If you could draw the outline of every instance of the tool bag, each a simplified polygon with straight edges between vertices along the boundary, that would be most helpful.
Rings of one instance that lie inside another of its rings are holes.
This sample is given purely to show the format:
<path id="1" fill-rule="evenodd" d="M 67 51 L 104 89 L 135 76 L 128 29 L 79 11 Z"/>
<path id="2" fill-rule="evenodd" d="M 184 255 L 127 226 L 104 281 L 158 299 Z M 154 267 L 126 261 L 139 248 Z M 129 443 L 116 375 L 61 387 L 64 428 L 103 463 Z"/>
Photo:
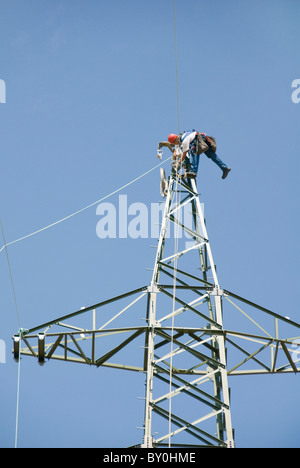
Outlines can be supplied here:
<path id="1" fill-rule="evenodd" d="M 202 133 L 197 133 L 196 142 L 196 151 L 198 155 L 202 154 L 210 149 L 212 149 L 212 151 L 216 152 L 217 147 L 215 138 L 211 136 L 207 136 L 206 134 Z"/>

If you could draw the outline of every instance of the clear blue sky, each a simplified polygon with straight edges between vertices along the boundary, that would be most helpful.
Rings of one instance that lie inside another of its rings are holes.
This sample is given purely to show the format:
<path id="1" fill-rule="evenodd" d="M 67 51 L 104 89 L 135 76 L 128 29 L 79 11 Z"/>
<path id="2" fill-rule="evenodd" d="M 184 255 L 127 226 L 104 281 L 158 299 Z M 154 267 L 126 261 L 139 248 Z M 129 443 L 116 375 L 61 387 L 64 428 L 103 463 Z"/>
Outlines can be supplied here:
<path id="1" fill-rule="evenodd" d="M 176 83 L 172 0 L 110 0 L 50 0 L 0 0 L 0 78 L 6 82 L 6 104 L 0 104 L 1 165 L 0 180 L 1 217 L 8 243 L 70 214 L 110 193 L 155 165 L 157 142 L 177 131 Z M 176 0 L 181 130 L 197 128 L 217 137 L 220 157 L 232 167 L 232 173 L 225 182 L 221 180 L 219 169 L 204 156 L 201 160 L 197 184 L 204 204 L 209 235 L 222 286 L 299 322 L 298 288 L 299 276 L 299 195 L 300 105 L 291 101 L 293 79 L 300 78 L 299 33 L 300 4 L 298 0 Z M 10 246 L 9 251 L 22 327 L 28 328 L 149 283 L 155 254 L 152 239 L 99 239 L 96 234 L 97 215 L 94 207 L 42 233 Z M 19 447 L 124 447 L 141 441 L 144 412 L 143 401 L 136 398 L 144 395 L 144 376 L 55 362 L 39 367 L 35 360 L 23 358 L 21 367 Z M 234 378 L 231 382 L 233 423 L 238 447 L 299 447 L 299 375 Z M 0 338 L 6 342 L 6 364 L 1 364 L 0 447 L 14 446 L 17 379 L 17 366 L 11 356 L 11 337 L 19 329 L 5 256 L 3 251 L 0 255 L 1 292 L 0 297 L 1 323 Z M 123 191 L 130 203 L 138 202 L 147 205 L 160 200 L 158 169 Z M 118 206 L 118 194 L 108 200 Z"/>

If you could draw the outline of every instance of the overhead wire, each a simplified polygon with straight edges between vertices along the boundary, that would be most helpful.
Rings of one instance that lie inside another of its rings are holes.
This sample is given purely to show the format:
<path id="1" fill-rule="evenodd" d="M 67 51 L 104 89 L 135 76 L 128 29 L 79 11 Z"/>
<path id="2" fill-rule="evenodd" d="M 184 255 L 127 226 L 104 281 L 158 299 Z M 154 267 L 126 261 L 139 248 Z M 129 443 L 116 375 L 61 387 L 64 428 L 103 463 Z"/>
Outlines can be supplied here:
<path id="1" fill-rule="evenodd" d="M 172 156 L 165 160 L 121 187 L 115 190 L 107 195 L 76 211 L 60 219 L 26 235 L 7 243 L 5 238 L 3 226 L 0 218 L 1 229 L 3 240 L 3 245 L 0 252 L 5 251 L 8 265 L 10 278 L 19 326 L 19 334 L 21 340 L 22 330 L 20 316 L 17 301 L 11 266 L 7 247 L 14 244 L 36 235 L 61 223 L 85 211 L 121 191 L 147 175 L 171 159 Z M 169 422 L 169 446 L 171 446 L 171 403 L 172 381 L 172 369 L 173 347 L 174 323 L 174 318 L 176 294 L 177 254 L 175 260 L 173 291 L 173 303 L 172 326 L 171 349 L 170 375 Z M 175 0 L 173 0 L 174 28 L 175 53 L 176 75 L 177 110 L 178 135 L 180 133 L 180 119 L 179 96 L 179 84 L 178 61 L 177 41 L 176 20 L 176 7 Z M 17 397 L 16 419 L 15 436 L 15 448 L 17 448 L 18 433 L 19 411 L 20 381 L 20 365 L 21 361 L 20 356 L 20 351 L 21 347 L 19 347 L 18 372 Z M 175 242 L 174 249 L 176 255 L 178 250 L 178 234 L 179 224 L 175 222 Z M 178 174 L 176 180 L 176 206 L 178 203 L 178 192 L 177 188 L 178 184 Z"/>
<path id="2" fill-rule="evenodd" d="M 17 385 L 17 397 L 16 410 L 15 435 L 15 439 L 14 448 L 17 448 L 18 444 L 18 436 L 19 420 L 19 416 L 20 396 L 20 382 L 21 362 L 21 346 L 19 346 L 18 359 L 18 366 Z M 20 340 L 21 338 L 21 331 L 20 333 Z"/>
<path id="3" fill-rule="evenodd" d="M 2 249 L 0 250 L 5 250 L 6 256 L 9 272 L 10 280 L 13 293 L 14 302 L 17 316 L 17 319 L 19 324 L 19 328 L 21 328 L 21 323 L 16 294 L 13 278 L 11 265 L 10 261 L 7 246 L 10 245 L 6 243 L 6 241 L 2 221 L 0 218 L 0 222 L 2 235 L 4 245 Z"/>
<path id="4" fill-rule="evenodd" d="M 178 238 L 179 240 L 179 222 L 175 223 L 174 236 L 174 265 L 173 288 L 172 314 L 171 333 L 171 346 L 170 359 L 169 382 L 169 436 L 168 445 L 171 449 L 171 440 L 172 418 L 172 385 L 173 363 L 174 334 L 175 318 L 176 294 L 177 268 Z M 173 0 L 174 35 L 175 55 L 175 65 L 176 83 L 177 105 L 178 136 L 180 133 L 180 116 L 179 93 L 179 83 L 178 60 L 177 37 L 176 12 L 176 4 L 175 0 Z M 178 201 L 179 197 L 178 192 L 178 173 L 176 174 L 175 191 L 175 206 L 178 207 Z M 178 216 L 180 216 L 180 210 L 178 210 Z"/>
<path id="5" fill-rule="evenodd" d="M 174 27 L 174 35 L 175 51 L 175 55 L 176 75 L 176 82 L 177 102 L 177 109 L 178 129 L 178 135 L 180 132 L 180 114 L 179 93 L 179 81 L 178 62 L 178 58 L 177 39 L 177 35 L 176 14 L 176 5 L 175 0 L 173 0 L 173 7 Z"/>
<path id="6" fill-rule="evenodd" d="M 174 339 L 175 314 L 176 302 L 176 288 L 177 276 L 178 244 L 180 224 L 180 217 L 176 223 L 175 221 L 174 238 L 174 265 L 173 288 L 172 311 L 171 334 L 171 345 L 170 360 L 169 383 L 169 449 L 171 446 L 171 439 L 172 417 L 172 387 L 173 361 Z M 178 192 L 178 178 L 177 176 L 175 185 L 176 189 L 175 200 L 175 206 L 179 207 L 178 206 L 179 195 Z M 180 215 L 180 210 L 178 210 L 178 218 Z"/>
<path id="7" fill-rule="evenodd" d="M 63 222 L 85 211 L 99 203 L 105 200 L 126 188 L 136 182 L 150 173 L 171 159 L 172 156 L 165 160 L 126 184 L 105 196 L 94 202 L 88 205 L 83 208 L 76 211 L 67 216 L 56 221 L 27 235 L 26 235 L 8 243 L 4 244 L 0 250 L 0 254 L 4 250 L 5 250 L 7 246 L 17 243 L 42 232 Z"/>
<path id="8" fill-rule="evenodd" d="M 12 269 L 7 247 L 10 245 L 20 242 L 28 238 L 38 234 L 67 220 L 101 202 L 126 188 L 147 175 L 172 158 L 170 156 L 169 158 L 155 166 L 129 182 L 100 199 L 69 215 L 61 219 L 29 234 L 8 243 L 6 241 L 3 225 L 1 219 L 0 220 L 1 231 L 3 240 L 3 246 L 0 250 L 0 253 L 5 250 L 6 255 L 14 301 L 19 327 L 19 338 L 21 342 L 22 332 L 21 322 L 15 287 L 13 279 Z M 15 424 L 15 438 L 14 447 L 17 448 L 18 442 L 19 415 L 20 397 L 21 360 L 21 346 L 19 346 L 18 364 L 17 387 L 16 419 Z"/>
<path id="9" fill-rule="evenodd" d="M 17 316 L 17 320 L 19 325 L 19 335 L 21 339 L 21 332 L 22 334 L 21 322 L 16 293 L 13 277 L 10 259 L 9 256 L 4 231 L 2 220 L 0 218 L 0 223 L 2 236 L 5 250 L 9 272 L 10 279 L 13 295 L 16 312 Z M 18 367 L 17 380 L 17 398 L 16 407 L 15 430 L 15 440 L 14 447 L 17 448 L 18 435 L 19 417 L 19 411 L 20 389 L 20 374 L 21 368 L 20 349 L 19 345 Z"/>

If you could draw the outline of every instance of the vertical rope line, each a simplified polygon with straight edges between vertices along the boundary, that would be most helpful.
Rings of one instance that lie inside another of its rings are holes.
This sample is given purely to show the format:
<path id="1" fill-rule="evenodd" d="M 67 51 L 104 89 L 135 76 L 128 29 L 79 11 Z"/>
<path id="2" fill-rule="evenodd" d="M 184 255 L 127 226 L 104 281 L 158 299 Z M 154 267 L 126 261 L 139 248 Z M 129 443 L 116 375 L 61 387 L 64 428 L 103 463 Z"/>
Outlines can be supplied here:
<path id="1" fill-rule="evenodd" d="M 178 128 L 178 134 L 180 134 L 180 115 L 179 96 L 179 82 L 178 63 L 178 59 L 177 40 L 177 35 L 176 16 L 176 5 L 175 0 L 173 0 L 173 4 L 174 24 L 174 33 L 175 49 L 175 53 L 176 73 L 176 79 L 177 99 L 177 108 Z"/>
<path id="2" fill-rule="evenodd" d="M 179 232 L 180 224 L 179 226 L 180 219 L 178 219 L 179 223 L 175 223 L 174 236 L 175 237 L 174 242 L 174 252 L 175 256 L 174 263 L 173 291 L 172 312 L 171 348 L 170 362 L 169 385 L 169 448 L 171 448 L 171 429 L 172 417 L 171 419 L 172 411 L 172 395 L 171 397 L 172 389 L 172 382 L 173 360 L 174 334 L 175 315 L 176 295 L 177 268 L 177 260 L 178 246 Z M 178 186 L 178 176 L 176 180 L 176 185 L 175 206 L 178 206 L 178 201 L 179 197 L 177 188 Z M 180 217 L 180 209 L 178 212 Z"/>
<path id="3" fill-rule="evenodd" d="M 20 334 L 20 341 L 19 348 L 18 365 L 18 369 L 17 388 L 17 396 L 16 415 L 15 434 L 15 446 L 13 447 L 17 448 L 18 436 L 19 415 L 19 406 L 20 386 L 20 380 L 21 360 L 21 331 Z"/>
<path id="4" fill-rule="evenodd" d="M 173 367 L 174 325 L 175 320 L 174 313 L 175 315 L 176 293 L 177 269 L 178 237 L 179 239 L 179 223 L 175 223 L 174 236 L 175 236 L 174 245 L 174 252 L 175 256 L 174 267 L 173 290 L 172 318 L 171 345 L 170 367 L 169 382 L 169 448 L 171 448 L 171 436 L 172 414 L 172 371 Z M 178 130 L 178 134 L 180 134 L 180 117 L 179 94 L 179 84 L 178 61 L 177 36 L 176 15 L 176 4 L 175 0 L 173 0 L 174 29 L 175 58 L 176 70 L 176 79 L 177 101 L 177 108 Z M 176 175 L 175 194 L 175 205 L 178 206 L 178 174 Z M 180 210 L 177 212 L 180 213 Z"/>
<path id="5" fill-rule="evenodd" d="M 1 219 L 0 218 L 0 222 L 2 234 L 6 255 L 8 266 L 10 278 L 11 285 L 13 293 L 14 300 L 19 326 L 21 329 L 21 322 L 18 307 L 16 295 L 13 278 L 12 273 L 12 271 L 9 257 L 8 252 L 3 226 Z"/>
<path id="6" fill-rule="evenodd" d="M 19 406 L 20 384 L 20 376 L 21 360 L 20 356 L 21 346 L 21 340 L 22 334 L 21 323 L 16 294 L 13 278 L 10 260 L 9 258 L 6 240 L 5 237 L 3 225 L 1 219 L 0 220 L 1 229 L 3 240 L 4 246 L 6 254 L 7 262 L 8 266 L 11 285 L 13 293 L 14 301 L 19 327 L 19 334 L 20 340 L 19 347 L 18 366 L 17 389 L 16 417 L 15 432 L 15 443 L 14 447 L 17 448 L 18 431 L 19 417 Z"/>

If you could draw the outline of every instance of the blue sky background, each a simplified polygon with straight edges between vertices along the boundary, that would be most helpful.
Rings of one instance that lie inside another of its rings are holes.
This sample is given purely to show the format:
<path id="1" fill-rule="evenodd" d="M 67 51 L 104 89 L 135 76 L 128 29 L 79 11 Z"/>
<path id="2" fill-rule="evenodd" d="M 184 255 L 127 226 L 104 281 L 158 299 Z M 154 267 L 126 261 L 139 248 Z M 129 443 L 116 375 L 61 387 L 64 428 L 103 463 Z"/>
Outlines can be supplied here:
<path id="1" fill-rule="evenodd" d="M 1 165 L 0 180 L 1 217 L 8 243 L 62 218 L 105 196 L 156 165 L 156 144 L 177 130 L 177 112 L 173 12 L 173 1 L 101 0 L 55 0 L 49 1 L 1 0 L 0 37 L 0 75 L 7 87 L 6 104 L 0 104 Z M 300 78 L 299 33 L 300 4 L 297 0 L 176 0 L 181 130 L 197 128 L 217 137 L 219 156 L 233 168 L 226 182 L 221 180 L 221 172 L 204 155 L 201 159 L 197 186 L 205 209 L 208 231 L 221 286 L 300 323 L 298 299 L 299 266 L 299 193 L 300 105 L 292 102 L 292 80 Z M 8 247 L 22 327 L 28 328 L 149 283 L 155 255 L 152 239 L 99 239 L 96 234 L 97 216 L 95 206 L 69 220 Z M 124 447 L 141 441 L 144 407 L 144 376 L 123 372 L 51 361 L 41 368 L 34 359 L 24 358 L 21 365 L 18 447 Z M 295 375 L 231 378 L 232 414 L 238 447 L 299 447 L 300 416 L 298 407 L 300 379 Z M 1 291 L 0 298 L 1 319 L 0 338 L 6 342 L 6 364 L 1 364 L 0 447 L 14 447 L 17 380 L 17 365 L 11 357 L 11 337 L 19 329 L 4 251 L 0 256 Z M 128 204 L 160 202 L 158 169 L 121 192 L 128 196 Z M 106 200 L 118 206 L 118 194 Z"/>

